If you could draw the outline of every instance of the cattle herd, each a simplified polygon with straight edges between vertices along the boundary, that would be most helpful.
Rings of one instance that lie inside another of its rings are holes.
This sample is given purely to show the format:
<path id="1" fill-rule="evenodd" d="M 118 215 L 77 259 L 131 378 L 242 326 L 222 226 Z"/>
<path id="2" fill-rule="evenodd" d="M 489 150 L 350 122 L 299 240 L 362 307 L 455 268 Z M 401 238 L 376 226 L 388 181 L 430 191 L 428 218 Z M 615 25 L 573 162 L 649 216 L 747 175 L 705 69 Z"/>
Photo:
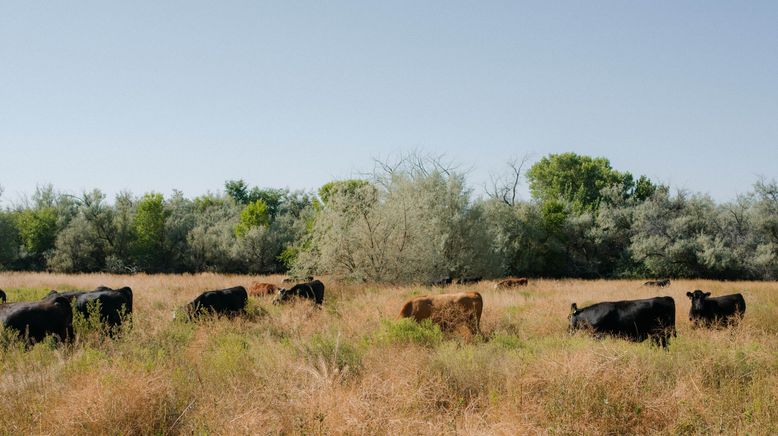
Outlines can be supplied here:
<path id="1" fill-rule="evenodd" d="M 51 292 L 40 301 L 24 302 L 6 302 L 6 294 L 0 289 L 0 321 L 3 327 L 14 331 L 29 344 L 39 342 L 49 334 L 62 342 L 74 339 L 73 320 L 76 315 L 86 318 L 97 316 L 110 335 L 125 322 L 130 322 L 133 310 L 133 293 L 129 287 L 114 289 L 101 286 L 92 291 Z M 671 296 L 635 300 L 600 302 L 581 309 L 573 302 L 568 319 L 570 332 L 581 329 L 589 331 L 597 338 L 607 335 L 640 342 L 649 339 L 656 345 L 666 348 L 671 337 L 676 336 L 675 323 L 675 301 Z M 276 295 L 272 304 L 279 304 L 295 299 L 309 300 L 319 308 L 324 302 L 325 285 L 309 276 L 304 283 L 296 283 L 288 289 L 265 283 L 254 283 L 249 292 L 242 286 L 204 292 L 176 312 L 183 318 L 194 320 L 205 314 L 237 316 L 245 312 L 249 295 Z M 418 322 L 428 319 L 446 332 L 463 325 L 474 335 L 480 333 L 480 321 L 483 309 L 483 297 L 477 292 L 460 292 L 415 297 L 404 304 L 400 311 L 400 317 L 413 319 Z M 743 317 L 747 306 L 741 294 L 712 297 L 709 291 L 696 290 L 685 294 L 691 301 L 689 319 L 696 325 L 709 327 L 731 325 Z M 507 278 L 496 283 L 495 288 L 504 289 L 528 285 L 528 278 Z M 429 286 L 445 286 L 454 282 L 450 276 L 429 282 Z M 669 279 L 645 282 L 646 286 L 665 287 L 671 285 Z M 461 277 L 455 283 L 467 284 L 479 282 L 481 277 Z M 284 284 L 296 281 L 284 279 Z"/>

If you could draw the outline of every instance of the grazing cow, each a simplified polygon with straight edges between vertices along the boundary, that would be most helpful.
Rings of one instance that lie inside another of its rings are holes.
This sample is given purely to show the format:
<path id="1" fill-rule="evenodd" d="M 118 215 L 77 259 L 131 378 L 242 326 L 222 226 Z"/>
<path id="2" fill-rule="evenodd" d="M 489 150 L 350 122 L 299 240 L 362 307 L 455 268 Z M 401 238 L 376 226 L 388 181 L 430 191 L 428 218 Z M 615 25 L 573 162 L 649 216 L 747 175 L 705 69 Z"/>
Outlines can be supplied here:
<path id="1" fill-rule="evenodd" d="M 689 319 L 696 324 L 700 324 L 709 326 L 721 323 L 732 324 L 745 314 L 746 304 L 744 298 L 741 293 L 709 298 L 712 293 L 699 290 L 692 292 L 687 292 L 686 295 L 691 301 L 691 306 L 689 314 Z"/>
<path id="2" fill-rule="evenodd" d="M 6 303 L 7 300 L 5 292 L 1 289 L 0 290 L 0 300 L 2 300 L 1 303 Z"/>
<path id="3" fill-rule="evenodd" d="M 669 279 L 659 279 L 661 280 L 653 281 L 648 281 L 643 284 L 645 286 L 652 286 L 659 287 L 663 288 L 669 286 L 671 282 Z"/>
<path id="4" fill-rule="evenodd" d="M 245 311 L 245 307 L 248 300 L 248 295 L 246 290 L 242 285 L 229 288 L 204 292 L 183 308 L 183 311 L 191 318 L 196 318 L 205 313 L 222 314 L 229 316 L 235 316 Z"/>
<path id="5" fill-rule="evenodd" d="M 281 282 L 287 284 L 290 283 L 296 283 L 311 282 L 315 279 L 314 278 L 313 276 L 308 276 L 306 277 L 300 278 L 290 277 L 284 278 Z"/>
<path id="6" fill-rule="evenodd" d="M 526 286 L 528 285 L 528 278 L 507 278 L 509 279 L 504 279 L 500 281 L 495 284 L 495 289 L 507 289 L 515 287 Z"/>
<path id="7" fill-rule="evenodd" d="M 47 335 L 52 335 L 61 341 L 69 340 L 73 337 L 72 330 L 72 315 L 69 298 L 60 296 L 56 296 L 41 301 L 8 303 L 0 305 L 0 323 L 7 329 L 16 330 L 21 338 L 25 339 L 29 343 L 41 342 Z"/>
<path id="8" fill-rule="evenodd" d="M 445 277 L 443 277 L 429 281 L 427 284 L 429 286 L 439 286 L 443 287 L 452 284 L 452 278 L 449 276 Z"/>
<path id="9" fill-rule="evenodd" d="M 278 287 L 276 285 L 268 283 L 261 283 L 255 282 L 251 284 L 248 290 L 248 296 L 258 296 L 273 295 L 278 291 Z"/>
<path id="10" fill-rule="evenodd" d="M 315 280 L 310 282 L 297 284 L 290 289 L 282 288 L 280 289 L 276 298 L 273 302 L 273 304 L 279 304 L 295 297 L 303 298 L 313 300 L 318 306 L 323 304 L 325 286 L 320 280 Z"/>
<path id="11" fill-rule="evenodd" d="M 604 334 L 621 337 L 638 342 L 643 341 L 650 337 L 654 344 L 667 348 L 670 335 L 675 336 L 675 303 L 672 297 L 656 297 L 647 299 L 598 303 L 582 309 L 578 309 L 576 303 L 572 304 L 569 318 L 571 331 L 578 329 L 590 329 L 598 337 Z"/>
<path id="12" fill-rule="evenodd" d="M 43 299 L 49 299 L 53 297 L 64 297 L 75 301 L 76 310 L 86 318 L 90 315 L 90 306 L 99 305 L 99 311 L 100 321 L 109 327 L 113 327 L 121 325 L 123 321 L 123 317 L 131 316 L 133 309 L 133 294 L 131 288 L 127 287 L 123 287 L 118 289 L 113 289 L 103 286 L 99 286 L 93 291 L 86 292 L 82 291 L 61 292 L 52 291 Z"/>
<path id="13" fill-rule="evenodd" d="M 483 308 L 483 301 L 481 295 L 477 292 L 463 292 L 457 293 L 422 296 L 416 297 L 405 303 L 400 312 L 400 316 L 404 318 L 412 318 L 419 322 L 425 319 L 430 319 L 444 331 L 449 331 L 462 324 L 466 325 L 473 335 L 480 332 L 480 320 Z"/>
<path id="14" fill-rule="evenodd" d="M 468 277 L 462 277 L 458 279 L 457 279 L 456 283 L 459 284 L 472 284 L 480 282 L 483 278 L 480 276 L 472 276 Z"/>

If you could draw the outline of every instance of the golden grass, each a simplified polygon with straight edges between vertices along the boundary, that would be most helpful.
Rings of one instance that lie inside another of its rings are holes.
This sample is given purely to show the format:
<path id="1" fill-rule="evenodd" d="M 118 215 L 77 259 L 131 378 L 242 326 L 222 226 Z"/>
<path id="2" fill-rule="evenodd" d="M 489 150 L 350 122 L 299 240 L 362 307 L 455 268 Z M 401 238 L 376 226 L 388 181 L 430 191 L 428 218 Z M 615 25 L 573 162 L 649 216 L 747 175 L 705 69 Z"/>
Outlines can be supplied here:
<path id="1" fill-rule="evenodd" d="M 325 308 L 319 311 L 307 304 L 272 306 L 270 297 L 252 298 L 249 317 L 238 319 L 208 319 L 196 324 L 172 320 L 173 311 L 203 291 L 256 281 L 256 277 L 209 274 L 189 275 L 76 275 L 1 273 L 0 284 L 12 301 L 38 298 L 50 289 L 93 289 L 96 285 L 131 286 L 135 295 L 134 329 L 115 341 L 89 335 L 69 347 L 41 343 L 29 350 L 6 346 L 0 358 L 0 434 L 255 434 L 275 433 L 298 434 L 520 434 L 533 433 L 580 434 L 617 434 L 778 433 L 778 282 L 677 281 L 665 289 L 645 288 L 637 281 L 532 280 L 528 287 L 511 290 L 493 290 L 494 281 L 439 290 L 422 287 L 342 284 L 326 279 Z M 613 339 L 595 340 L 584 334 L 567 334 L 567 317 L 572 301 L 582 307 L 596 301 L 641 298 L 668 294 L 676 299 L 678 336 L 667 350 Z M 407 334 L 429 334 L 421 341 L 400 339 L 396 332 L 409 327 L 395 320 L 403 303 L 413 294 L 474 290 L 483 294 L 484 308 L 481 326 L 486 338 L 439 337 L 422 327 Z M 687 316 L 689 302 L 684 292 L 699 288 L 718 294 L 743 292 L 749 308 L 740 326 L 719 330 L 692 329 Z M 282 276 L 268 276 L 258 280 L 280 284 Z"/>

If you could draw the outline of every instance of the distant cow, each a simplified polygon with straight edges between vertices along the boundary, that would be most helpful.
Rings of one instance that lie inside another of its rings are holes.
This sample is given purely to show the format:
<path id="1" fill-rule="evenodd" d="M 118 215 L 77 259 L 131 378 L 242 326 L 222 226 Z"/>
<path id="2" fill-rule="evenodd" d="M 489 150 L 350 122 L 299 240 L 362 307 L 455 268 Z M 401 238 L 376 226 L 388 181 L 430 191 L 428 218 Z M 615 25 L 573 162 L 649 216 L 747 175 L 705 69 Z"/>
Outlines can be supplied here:
<path id="1" fill-rule="evenodd" d="M 253 296 L 261 296 L 272 295 L 277 292 L 278 288 L 275 284 L 265 283 L 260 283 L 256 282 L 251 284 L 248 290 L 248 295 Z"/>
<path id="2" fill-rule="evenodd" d="M 29 302 L 14 302 L 0 305 L 0 322 L 7 329 L 12 329 L 18 332 L 19 336 L 29 343 L 41 342 L 48 335 L 52 335 L 61 341 L 71 340 L 72 336 L 72 313 L 69 298 L 56 296 L 45 300 Z"/>
<path id="3" fill-rule="evenodd" d="M 442 286 L 440 287 L 446 286 L 452 284 L 453 279 L 449 276 L 445 277 L 443 277 L 429 281 L 427 284 L 429 286 Z"/>
<path id="4" fill-rule="evenodd" d="M 0 303 L 6 303 L 7 300 L 5 292 L 1 289 L 0 290 Z"/>
<path id="5" fill-rule="evenodd" d="M 648 281 L 643 284 L 645 286 L 650 286 L 661 287 L 661 288 L 669 286 L 671 282 L 669 279 L 659 279 L 661 280 L 652 281 Z"/>
<path id="6" fill-rule="evenodd" d="M 400 312 L 400 316 L 406 318 L 412 318 L 419 322 L 425 319 L 430 319 L 444 331 L 453 330 L 456 326 L 465 324 L 474 335 L 480 331 L 480 320 L 483 308 L 483 301 L 480 294 L 476 292 L 463 292 L 459 293 L 432 295 L 416 297 L 405 303 Z"/>
<path id="7" fill-rule="evenodd" d="M 191 318 L 196 318 L 205 313 L 220 314 L 224 314 L 228 316 L 234 316 L 244 312 L 248 299 L 247 290 L 242 286 L 237 286 L 229 288 L 204 292 L 183 308 L 183 311 Z"/>
<path id="8" fill-rule="evenodd" d="M 741 293 L 709 298 L 712 293 L 699 290 L 692 292 L 687 292 L 686 295 L 691 301 L 691 306 L 689 314 L 689 319 L 695 323 L 709 326 L 720 323 L 724 323 L 729 324 L 734 322 L 744 315 L 746 308 L 746 304 L 744 298 Z"/>
<path id="9" fill-rule="evenodd" d="M 571 331 L 578 329 L 591 329 L 598 337 L 605 334 L 623 338 L 639 342 L 651 338 L 652 342 L 665 348 L 668 346 L 670 335 L 675 336 L 675 303 L 672 297 L 657 297 L 647 299 L 598 303 L 579 310 L 574 302 L 571 307 L 570 322 Z"/>
<path id="10" fill-rule="evenodd" d="M 313 275 L 301 278 L 291 277 L 284 278 L 281 282 L 287 284 L 289 283 L 293 283 L 312 282 L 314 279 Z"/>
<path id="11" fill-rule="evenodd" d="M 528 285 L 528 278 L 507 278 L 509 279 L 504 279 L 496 283 L 495 289 L 507 289 L 515 287 L 526 286 Z"/>
<path id="12" fill-rule="evenodd" d="M 462 277 L 458 279 L 457 279 L 456 283 L 459 284 L 472 284 L 480 282 L 483 278 L 480 276 L 471 276 L 467 277 Z"/>
<path id="13" fill-rule="evenodd" d="M 113 327 L 121 325 L 124 318 L 131 316 L 133 309 L 133 294 L 131 288 L 127 287 L 123 287 L 118 289 L 113 289 L 103 286 L 99 286 L 93 291 L 80 291 L 62 292 L 52 291 L 44 298 L 45 300 L 55 297 L 62 297 L 66 298 L 70 301 L 75 301 L 76 310 L 86 318 L 90 316 L 90 307 L 99 306 L 99 311 L 100 321 L 104 323 L 109 327 Z"/>
<path id="14" fill-rule="evenodd" d="M 294 298 L 301 298 L 313 300 L 318 305 L 322 305 L 324 296 L 325 286 L 320 280 L 314 280 L 306 283 L 299 283 L 290 289 L 282 288 L 278 291 L 278 296 L 274 299 L 273 304 L 279 304 Z"/>

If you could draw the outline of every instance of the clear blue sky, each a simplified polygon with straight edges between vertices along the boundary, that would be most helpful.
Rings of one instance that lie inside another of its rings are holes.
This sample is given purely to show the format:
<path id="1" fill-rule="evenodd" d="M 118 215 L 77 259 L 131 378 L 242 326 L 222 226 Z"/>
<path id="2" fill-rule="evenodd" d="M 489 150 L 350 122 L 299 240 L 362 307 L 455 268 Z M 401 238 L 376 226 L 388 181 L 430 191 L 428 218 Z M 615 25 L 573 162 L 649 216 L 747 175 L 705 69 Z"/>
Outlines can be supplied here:
<path id="1" fill-rule="evenodd" d="M 252 185 L 309 189 L 372 167 L 371 158 L 415 149 L 446 155 L 472 169 L 469 181 L 478 187 L 511 156 L 569 151 L 608 157 L 616 168 L 725 200 L 748 190 L 759 175 L 778 178 L 778 2 L 658 1 L 493 2 L 411 1 L 366 2 L 100 1 L 45 2 L 6 0 L 0 3 L 0 178 L 6 205 L 45 182 L 71 194 L 98 186 L 111 196 L 124 188 L 134 192 L 183 190 L 187 197 L 221 189 L 226 179 L 243 178 Z"/>

